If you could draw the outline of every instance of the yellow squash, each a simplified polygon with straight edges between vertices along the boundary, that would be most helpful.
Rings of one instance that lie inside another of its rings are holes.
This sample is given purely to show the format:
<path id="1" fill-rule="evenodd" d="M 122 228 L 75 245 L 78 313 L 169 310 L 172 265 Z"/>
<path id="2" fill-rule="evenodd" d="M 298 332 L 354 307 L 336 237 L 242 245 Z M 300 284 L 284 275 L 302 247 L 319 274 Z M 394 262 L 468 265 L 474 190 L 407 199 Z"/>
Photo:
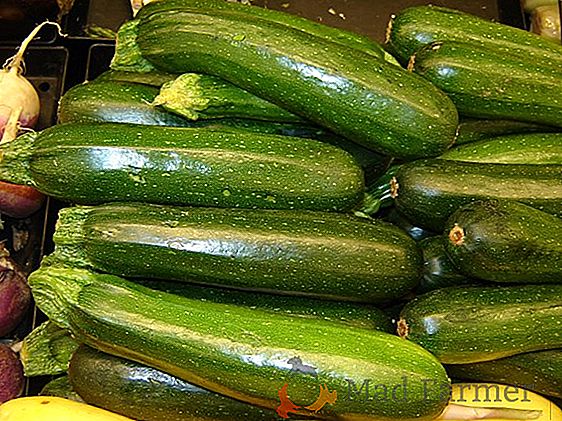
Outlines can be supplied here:
<path id="1" fill-rule="evenodd" d="M 12 400 L 0 405 L 0 421 L 30 421 L 34 420 L 41 421 L 132 421 L 130 418 L 124 417 L 102 409 L 89 405 L 57 397 L 51 397 L 35 396 L 33 397 L 25 397 Z"/>

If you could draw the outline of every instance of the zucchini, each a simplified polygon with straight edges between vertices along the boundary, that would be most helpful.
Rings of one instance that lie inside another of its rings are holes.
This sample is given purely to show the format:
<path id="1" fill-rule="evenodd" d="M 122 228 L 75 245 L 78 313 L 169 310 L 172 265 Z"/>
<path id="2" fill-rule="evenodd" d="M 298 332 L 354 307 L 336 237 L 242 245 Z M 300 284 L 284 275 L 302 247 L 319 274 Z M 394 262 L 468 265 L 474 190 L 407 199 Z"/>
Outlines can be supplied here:
<path id="1" fill-rule="evenodd" d="M 193 127 L 201 127 L 226 131 L 240 130 L 256 133 L 311 138 L 339 147 L 352 155 L 365 173 L 365 181 L 369 183 L 388 167 L 390 158 L 378 154 L 355 143 L 346 140 L 310 123 L 263 121 L 252 119 L 231 118 L 191 121 L 166 112 L 151 106 L 159 92 L 156 88 L 137 83 L 114 81 L 107 79 L 102 82 L 96 81 L 74 87 L 63 96 L 59 105 L 59 123 L 106 122 Z"/>
<path id="2" fill-rule="evenodd" d="M 448 237 L 445 245 L 447 253 L 457 268 L 463 273 L 472 277 L 496 282 L 517 283 L 562 283 L 562 241 L 559 236 L 562 231 L 562 219 L 520 203 L 508 201 L 488 200 L 467 205 L 461 208 L 452 215 L 447 224 Z"/>
<path id="3" fill-rule="evenodd" d="M 481 282 L 470 278 L 460 274 L 447 255 L 445 251 L 445 239 L 441 236 L 433 236 L 422 239 L 418 244 L 423 253 L 424 264 L 423 277 L 416 291 L 417 293 L 421 294 L 438 289 L 447 287 L 474 284 Z"/>
<path id="4" fill-rule="evenodd" d="M 77 267 L 84 267 L 122 276 L 187 281 L 208 285 L 219 285 L 234 288 L 294 294 L 322 298 L 370 302 L 381 302 L 402 296 L 418 284 L 422 265 L 421 257 L 414 241 L 398 228 L 378 220 L 367 220 L 349 215 L 324 212 L 282 211 L 206 208 L 179 208 L 140 204 L 108 204 L 103 206 L 69 208 L 61 210 L 54 237 L 56 250 L 49 260 Z"/>
<path id="5" fill-rule="evenodd" d="M 492 361 L 469 364 L 451 365 L 446 367 L 450 375 L 459 378 L 478 381 L 486 381 L 511 385 L 534 391 L 549 396 L 562 398 L 562 349 L 556 349 L 522 354 Z"/>
<path id="6" fill-rule="evenodd" d="M 545 125 L 562 126 L 560 115 L 562 111 L 562 104 L 559 99 L 562 94 L 562 78 L 560 74 L 562 59 L 558 68 L 550 68 L 541 63 L 524 62 L 518 57 L 466 43 L 452 42 L 436 42 L 418 51 L 412 58 L 410 65 L 415 72 L 427 79 L 450 96 L 461 115 L 479 118 L 510 119 Z"/>
<path id="7" fill-rule="evenodd" d="M 510 120 L 495 120 L 479 119 L 463 118 L 459 123 L 455 140 L 455 145 L 458 146 L 490 138 L 513 134 L 534 133 L 544 133 L 556 131 L 556 128 L 525 122 Z"/>
<path id="8" fill-rule="evenodd" d="M 336 211 L 350 209 L 361 199 L 363 192 L 363 175 L 361 169 L 350 155 L 338 148 L 311 140 L 252 133 L 230 132 L 199 128 L 180 128 L 138 125 L 85 123 L 53 126 L 37 134 L 28 134 L 6 144 L 1 150 L 1 179 L 19 184 L 28 184 L 49 195 L 65 201 L 90 204 L 112 201 L 131 201 L 227 207 L 317 209 Z"/>
<path id="9" fill-rule="evenodd" d="M 286 122 L 303 122 L 301 118 L 271 103 L 218 78 L 212 76 L 193 73 L 184 73 L 174 80 L 163 85 L 153 104 L 161 107 L 170 112 L 190 120 L 228 118 L 245 118 L 269 121 Z"/>
<path id="10" fill-rule="evenodd" d="M 408 219 L 394 208 L 391 208 L 389 212 L 383 216 L 383 220 L 387 221 L 400 228 L 407 233 L 410 237 L 416 241 L 420 241 L 428 237 L 437 235 L 433 232 L 429 231 L 414 224 Z"/>
<path id="11" fill-rule="evenodd" d="M 66 372 L 68 368 L 68 364 L 71 356 L 78 346 L 78 343 L 71 337 L 67 331 L 58 327 L 50 321 L 46 321 L 36 328 L 24 339 L 20 353 L 20 359 L 22 363 L 26 377 L 40 376 L 45 375 L 58 375 Z"/>
<path id="12" fill-rule="evenodd" d="M 186 119 L 151 105 L 159 92 L 158 88 L 146 85 L 111 81 L 95 81 L 76 86 L 67 91 L 60 99 L 58 110 L 58 119 L 60 123 L 79 122 L 109 122 L 169 126 L 178 126 L 182 127 L 191 125 Z"/>
<path id="13" fill-rule="evenodd" d="M 273 294 L 269 294 L 239 290 L 234 291 L 225 289 L 175 282 L 166 282 L 159 280 L 140 280 L 135 280 L 148 288 L 182 296 L 191 299 L 246 307 L 275 314 L 284 314 L 307 318 L 317 318 L 346 324 L 355 327 L 361 327 L 391 333 L 395 331 L 391 318 L 385 312 L 374 306 L 356 303 L 319 300 L 302 296 L 288 296 Z"/>
<path id="14" fill-rule="evenodd" d="M 518 134 L 495 137 L 472 143 L 452 148 L 439 157 L 442 159 L 454 160 L 468 162 L 479 162 L 499 164 L 551 164 L 562 165 L 562 133 L 533 133 L 529 134 Z"/>
<path id="15" fill-rule="evenodd" d="M 524 68 L 539 63 L 557 68 L 562 68 L 562 46 L 553 43 L 527 31 L 499 23 L 494 22 L 457 10 L 434 6 L 416 6 L 402 10 L 391 19 L 387 33 L 386 47 L 401 63 L 406 64 L 411 56 L 415 54 L 426 45 L 440 41 L 453 41 L 466 42 L 479 47 L 505 54 L 500 61 L 498 65 L 509 55 L 519 56 Z"/>
<path id="16" fill-rule="evenodd" d="M 392 60 L 380 44 L 366 36 L 352 32 L 322 24 L 299 16 L 262 7 L 257 7 L 237 2 L 230 2 L 222 0 L 166 0 L 168 1 L 150 4 L 143 8 L 138 17 L 142 19 L 154 14 L 179 11 L 219 11 L 239 16 L 257 21 L 262 20 L 292 29 L 301 31 L 327 41 L 351 48 L 359 50 L 376 58 Z"/>
<path id="17" fill-rule="evenodd" d="M 396 66 L 377 59 L 361 51 L 324 40 L 298 30 L 282 25 L 220 10 L 195 10 L 177 9 L 140 17 L 137 40 L 143 56 L 161 70 L 181 73 L 188 72 L 207 73 L 221 78 L 351 140 L 383 154 L 408 159 L 438 155 L 452 143 L 457 125 L 457 112 L 449 98 L 427 81 Z M 177 26 L 183 29 L 170 36 L 170 29 Z"/>
<path id="18" fill-rule="evenodd" d="M 560 321 L 562 317 L 562 285 L 522 285 L 520 286 L 492 287 L 477 286 L 453 287 L 439 289 L 417 297 L 406 305 L 402 311 L 398 329 L 400 335 L 424 347 L 437 357 L 444 364 L 462 364 L 493 360 L 527 352 L 553 349 L 562 347 L 562 337 L 560 333 Z"/>
<path id="19" fill-rule="evenodd" d="M 450 389 L 449 380 L 443 368 L 434 357 L 421 347 L 390 334 L 322 320 L 271 314 L 241 307 L 189 299 L 149 289 L 117 277 L 75 269 L 64 269 L 51 266 L 40 269 L 30 276 L 30 282 L 38 307 L 58 324 L 67 327 L 84 343 L 101 351 L 142 363 L 212 391 L 265 408 L 274 409 L 279 406 L 278 392 L 286 383 L 292 402 L 301 406 L 314 402 L 318 395 L 319 385 L 323 385 L 330 392 L 337 392 L 338 400 L 316 415 L 326 418 L 328 408 L 331 417 L 350 419 L 432 419 L 441 413 L 446 405 Z M 362 385 L 367 378 L 388 385 L 402 385 L 407 381 L 407 392 L 403 400 L 383 399 L 375 404 L 349 391 L 352 385 Z M 308 369 L 293 370 L 289 360 L 298 356 Z M 313 411 L 297 408 L 295 414 L 309 416 Z M 448 392 L 442 396 L 444 386 Z"/>
<path id="20" fill-rule="evenodd" d="M 128 360 L 100 352 L 83 345 L 73 354 L 69 370 L 69 379 L 72 386 L 87 403 L 140 421 L 184 421 L 188 419 L 215 421 L 213 420 L 259 420 L 270 421 L 276 419 L 276 414 L 272 411 L 253 406 L 228 397 L 211 392 L 156 369 Z"/>
<path id="21" fill-rule="evenodd" d="M 415 223 L 440 233 L 445 229 L 447 219 L 462 206 L 478 200 L 497 199 L 509 199 L 522 202 L 551 214 L 562 217 L 562 166 L 556 165 L 493 164 L 430 159 L 405 164 L 399 169 L 393 182 L 393 192 L 396 208 Z"/>
<path id="22" fill-rule="evenodd" d="M 65 376 L 58 377 L 48 382 L 41 390 L 39 394 L 41 396 L 53 396 L 73 400 L 79 402 L 85 403 L 84 401 L 72 387 L 70 383 L 68 375 L 63 375 Z"/>
<path id="23" fill-rule="evenodd" d="M 171 74 L 163 72 L 151 71 L 153 72 L 140 72 L 112 70 L 112 69 L 106 71 L 97 77 L 93 82 L 120 82 L 140 84 L 151 86 L 159 88 L 164 84 L 172 81 L 177 78 L 177 74 Z"/>

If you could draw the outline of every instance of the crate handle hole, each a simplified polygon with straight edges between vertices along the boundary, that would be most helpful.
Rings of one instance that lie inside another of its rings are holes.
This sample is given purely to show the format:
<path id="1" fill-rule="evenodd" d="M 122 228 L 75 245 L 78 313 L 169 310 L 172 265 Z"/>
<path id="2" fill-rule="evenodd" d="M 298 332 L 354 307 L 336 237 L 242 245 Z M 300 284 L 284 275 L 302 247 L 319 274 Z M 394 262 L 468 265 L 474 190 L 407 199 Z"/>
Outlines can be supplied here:
<path id="1" fill-rule="evenodd" d="M 43 82 L 39 84 L 38 89 L 42 92 L 47 92 L 49 91 L 51 87 L 50 83 L 46 82 Z"/>

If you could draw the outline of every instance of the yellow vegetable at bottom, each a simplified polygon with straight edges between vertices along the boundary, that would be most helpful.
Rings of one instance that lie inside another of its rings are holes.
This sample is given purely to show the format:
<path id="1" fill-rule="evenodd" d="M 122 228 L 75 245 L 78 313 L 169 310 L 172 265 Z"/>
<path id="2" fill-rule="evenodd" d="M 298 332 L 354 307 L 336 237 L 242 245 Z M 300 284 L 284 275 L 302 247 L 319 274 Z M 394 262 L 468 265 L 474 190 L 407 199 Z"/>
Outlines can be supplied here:
<path id="1" fill-rule="evenodd" d="M 41 421 L 132 421 L 131 419 L 93 406 L 57 397 L 51 397 L 35 396 L 33 397 L 25 397 L 12 400 L 0 405 L 0 421 L 30 421 L 34 420 Z"/>
<path id="2" fill-rule="evenodd" d="M 562 410 L 547 399 L 535 393 L 519 387 L 496 384 L 474 383 L 462 383 L 453 385 L 451 404 L 438 420 L 453 420 L 482 419 L 500 421 L 519 419 L 532 419 L 538 421 L 562 421 Z M 530 412 L 526 416 L 522 413 L 511 412 L 509 418 L 497 416 L 498 412 L 477 408 L 494 408 L 511 409 L 528 411 L 542 411 L 534 415 Z M 459 412 L 455 409 L 457 405 L 474 408 L 476 413 L 470 414 L 463 411 Z"/>

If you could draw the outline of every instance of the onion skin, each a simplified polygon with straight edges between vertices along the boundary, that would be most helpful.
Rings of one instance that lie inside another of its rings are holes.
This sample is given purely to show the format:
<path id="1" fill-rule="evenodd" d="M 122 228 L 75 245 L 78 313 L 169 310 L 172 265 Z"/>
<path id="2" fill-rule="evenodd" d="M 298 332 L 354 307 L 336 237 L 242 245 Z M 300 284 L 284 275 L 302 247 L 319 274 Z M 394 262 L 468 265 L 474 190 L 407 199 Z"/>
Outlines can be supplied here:
<path id="1" fill-rule="evenodd" d="M 7 335 L 16 328 L 23 318 L 30 304 L 31 298 L 31 292 L 24 274 L 17 266 L 13 260 L 8 257 L 8 253 L 2 244 L 0 246 L 0 337 Z"/>
<path id="2" fill-rule="evenodd" d="M 40 209 L 44 201 L 45 196 L 34 188 L 29 186 L 24 186 L 0 181 L 0 213 L 15 218 L 26 218 Z"/>
<path id="3" fill-rule="evenodd" d="M 23 391 L 24 381 L 23 367 L 16 353 L 7 346 L 3 345 L 0 345 L 0 404 L 17 397 L 20 396 Z"/>
<path id="4" fill-rule="evenodd" d="M 21 76 L 17 68 L 10 68 L 12 69 L 0 71 L 0 91 L 2 94 L 0 101 L 0 138 L 2 137 L 11 112 L 21 107 L 21 113 L 18 120 L 21 127 L 26 127 L 30 128 L 34 127 L 38 120 L 40 109 L 40 99 L 34 87 L 28 80 Z"/>

